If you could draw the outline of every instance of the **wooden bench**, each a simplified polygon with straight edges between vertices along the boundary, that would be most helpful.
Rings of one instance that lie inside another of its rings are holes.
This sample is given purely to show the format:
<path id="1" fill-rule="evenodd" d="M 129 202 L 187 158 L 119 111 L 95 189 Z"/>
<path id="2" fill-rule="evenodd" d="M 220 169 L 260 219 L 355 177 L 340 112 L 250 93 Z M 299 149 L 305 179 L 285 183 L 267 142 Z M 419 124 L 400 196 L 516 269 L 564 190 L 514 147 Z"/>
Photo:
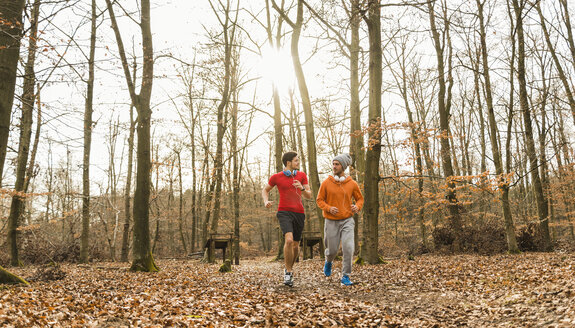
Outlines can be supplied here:
<path id="1" fill-rule="evenodd" d="M 208 250 L 208 257 L 213 260 L 214 254 L 216 249 L 222 249 L 222 254 L 223 254 L 222 258 L 225 263 L 226 257 L 226 249 L 229 249 L 229 258 L 231 261 L 233 234 L 231 233 L 217 233 L 215 234 L 210 234 L 209 238 L 204 246 L 204 250 L 206 247 Z"/>
<path id="2" fill-rule="evenodd" d="M 304 231 L 302 234 L 302 238 L 300 244 L 303 249 L 303 260 L 309 259 L 313 259 L 313 246 L 319 243 L 319 250 L 322 255 L 324 251 L 324 246 L 322 237 L 320 232 L 310 231 Z"/>
<path id="3" fill-rule="evenodd" d="M 204 253 L 203 251 L 200 251 L 198 252 L 189 253 L 187 256 L 190 258 L 195 259 L 201 259 L 203 257 Z"/>

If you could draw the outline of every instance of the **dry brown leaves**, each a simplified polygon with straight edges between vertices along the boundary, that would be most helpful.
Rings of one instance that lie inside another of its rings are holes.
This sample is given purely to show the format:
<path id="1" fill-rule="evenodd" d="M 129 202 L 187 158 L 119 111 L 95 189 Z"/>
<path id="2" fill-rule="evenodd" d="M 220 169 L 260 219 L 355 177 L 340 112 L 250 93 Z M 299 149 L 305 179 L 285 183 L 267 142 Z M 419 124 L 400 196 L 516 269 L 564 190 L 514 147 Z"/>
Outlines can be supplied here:
<path id="1" fill-rule="evenodd" d="M 575 327 L 575 256 L 558 254 L 523 254 L 518 256 L 504 255 L 488 257 L 472 256 L 418 256 L 415 261 L 394 260 L 382 265 L 354 267 L 353 279 L 355 286 L 342 288 L 338 282 L 341 263 L 335 262 L 334 273 L 330 278 L 323 277 L 321 260 L 309 260 L 296 264 L 295 288 L 282 286 L 282 264 L 265 259 L 244 261 L 230 273 L 218 273 L 219 264 L 208 265 L 193 261 L 158 261 L 162 271 L 158 273 L 130 273 L 123 264 L 96 264 L 88 266 L 62 265 L 67 274 L 63 280 L 32 283 L 31 287 L 7 287 L 0 290 L 0 327 L 144 327 L 187 326 L 228 327 L 277 326 L 315 327 L 425 327 L 466 326 L 476 327 L 509 326 L 546 326 Z M 34 272 L 33 267 L 12 270 L 26 278 Z"/>

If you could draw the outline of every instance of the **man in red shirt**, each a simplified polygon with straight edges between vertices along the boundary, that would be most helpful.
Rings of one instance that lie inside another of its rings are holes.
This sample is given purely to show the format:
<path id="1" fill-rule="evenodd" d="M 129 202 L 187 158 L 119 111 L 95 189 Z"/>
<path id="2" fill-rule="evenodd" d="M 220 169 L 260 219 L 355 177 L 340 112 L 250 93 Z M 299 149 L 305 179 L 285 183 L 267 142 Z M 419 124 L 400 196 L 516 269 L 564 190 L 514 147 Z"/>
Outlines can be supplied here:
<path id="1" fill-rule="evenodd" d="M 297 153 L 293 152 L 288 152 L 282 155 L 282 162 L 284 165 L 284 170 L 271 176 L 267 184 L 262 191 L 262 196 L 265 207 L 270 208 L 274 202 L 269 200 L 269 193 L 275 185 L 277 186 L 280 197 L 278 208 L 277 216 L 280 226 L 285 237 L 284 252 L 285 263 L 284 276 L 284 284 L 293 288 L 293 273 L 292 268 L 299 254 L 299 245 L 304 227 L 305 215 L 301 196 L 311 200 L 312 194 L 308 182 L 307 175 L 303 172 L 299 171 L 299 159 Z"/>

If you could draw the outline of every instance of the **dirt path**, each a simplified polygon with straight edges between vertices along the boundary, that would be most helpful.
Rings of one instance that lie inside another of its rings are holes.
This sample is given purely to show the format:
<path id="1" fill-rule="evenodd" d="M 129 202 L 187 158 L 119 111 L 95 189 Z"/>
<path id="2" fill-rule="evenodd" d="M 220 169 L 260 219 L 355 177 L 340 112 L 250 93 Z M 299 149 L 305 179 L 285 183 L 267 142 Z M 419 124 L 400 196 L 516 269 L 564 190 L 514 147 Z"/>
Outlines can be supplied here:
<path id="1" fill-rule="evenodd" d="M 412 261 L 402 259 L 375 266 L 354 266 L 353 280 L 357 285 L 343 288 L 339 283 L 340 262 L 335 262 L 333 277 L 323 277 L 321 260 L 309 260 L 296 264 L 295 286 L 291 288 L 282 285 L 282 264 L 263 259 L 244 261 L 230 273 L 217 273 L 218 266 L 203 264 L 196 261 L 159 260 L 162 272 L 151 274 L 126 272 L 123 264 L 96 264 L 89 266 L 63 265 L 67 277 L 62 280 L 31 283 L 32 287 L 12 287 L 0 289 L 0 327 L 80 327 L 193 326 L 234 327 L 271 326 L 327 327 L 460 327 L 571 327 L 575 326 L 575 256 L 571 254 L 524 254 L 517 256 L 421 256 Z M 26 278 L 34 274 L 34 267 L 12 270 Z"/>

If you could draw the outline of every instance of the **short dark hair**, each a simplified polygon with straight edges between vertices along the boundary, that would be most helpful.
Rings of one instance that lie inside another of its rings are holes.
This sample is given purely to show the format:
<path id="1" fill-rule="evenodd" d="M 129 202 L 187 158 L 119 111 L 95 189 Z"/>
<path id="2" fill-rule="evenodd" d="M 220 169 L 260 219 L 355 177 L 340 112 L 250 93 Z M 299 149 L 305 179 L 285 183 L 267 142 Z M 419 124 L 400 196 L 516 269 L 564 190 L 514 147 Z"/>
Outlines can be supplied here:
<path id="1" fill-rule="evenodd" d="M 282 158 L 282 162 L 284 166 L 287 166 L 287 162 L 292 161 L 298 154 L 295 152 L 291 151 L 283 154 Z"/>

